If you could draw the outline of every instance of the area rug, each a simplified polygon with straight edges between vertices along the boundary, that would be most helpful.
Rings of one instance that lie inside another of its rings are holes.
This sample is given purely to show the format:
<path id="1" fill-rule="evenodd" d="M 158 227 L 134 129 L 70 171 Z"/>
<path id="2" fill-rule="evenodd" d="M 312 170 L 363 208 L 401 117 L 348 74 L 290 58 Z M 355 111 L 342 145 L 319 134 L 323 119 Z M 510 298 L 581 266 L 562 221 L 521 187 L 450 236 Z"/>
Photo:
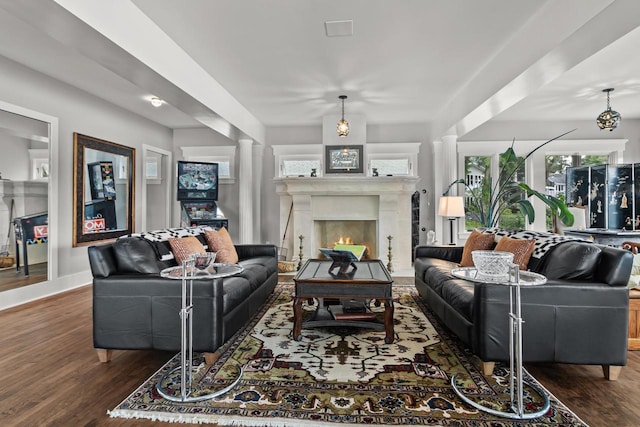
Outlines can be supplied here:
<path id="1" fill-rule="evenodd" d="M 529 421 L 514 421 L 478 411 L 460 400 L 450 385 L 451 377 L 458 373 L 458 383 L 466 395 L 476 401 L 503 410 L 509 407 L 508 372 L 498 365 L 492 377 L 485 377 L 477 369 L 477 360 L 453 337 L 443 329 L 424 307 L 414 289 L 402 285 L 394 291 L 395 341 L 385 345 L 383 330 L 337 326 L 304 330 L 300 342 L 291 340 L 293 286 L 280 284 L 260 313 L 218 352 L 219 359 L 210 367 L 199 360 L 193 394 L 207 394 L 225 387 L 235 381 L 241 365 L 245 369 L 239 383 L 229 392 L 217 398 L 193 403 L 174 403 L 162 398 L 156 390 L 156 384 L 164 374 L 179 365 L 179 354 L 109 413 L 112 417 L 139 418 L 171 422 L 248 426 L 333 426 L 378 425 L 431 425 L 468 427 L 537 426 L 587 426 L 555 397 L 550 395 L 551 407 L 543 417 Z M 525 391 L 525 407 L 530 411 L 542 406 L 536 394 Z M 179 377 L 170 375 L 164 386 L 179 396 Z M 305 305 L 305 315 L 310 315 L 315 308 L 309 300 Z M 383 309 L 372 304 L 372 308 L 381 318 Z M 527 374 L 527 380 L 538 384 Z"/>

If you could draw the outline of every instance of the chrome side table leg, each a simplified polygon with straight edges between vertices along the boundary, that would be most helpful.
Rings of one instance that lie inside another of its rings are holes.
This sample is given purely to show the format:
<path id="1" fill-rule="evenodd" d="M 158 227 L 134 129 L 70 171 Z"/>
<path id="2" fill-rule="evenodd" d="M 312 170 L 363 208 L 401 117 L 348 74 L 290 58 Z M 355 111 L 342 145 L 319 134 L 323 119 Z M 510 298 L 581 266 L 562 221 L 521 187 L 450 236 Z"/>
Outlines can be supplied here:
<path id="1" fill-rule="evenodd" d="M 477 409 L 494 415 L 512 419 L 524 420 L 537 418 L 545 414 L 550 409 L 550 402 L 548 396 L 542 389 L 527 381 L 524 382 L 522 357 L 523 341 L 522 327 L 521 298 L 519 274 L 519 266 L 515 264 L 511 267 L 509 286 L 510 307 L 509 312 L 509 382 L 511 411 L 501 411 L 487 407 L 473 401 L 464 395 L 457 385 L 457 374 L 451 378 L 451 384 L 455 392 L 464 402 Z M 542 408 L 534 412 L 528 412 L 524 411 L 523 390 L 525 384 L 538 394 L 543 400 Z"/>
<path id="2" fill-rule="evenodd" d="M 193 259 L 189 259 L 182 262 L 182 273 L 181 278 L 182 282 L 181 293 L 181 309 L 179 313 L 181 325 L 181 345 L 180 356 L 181 364 L 163 375 L 156 385 L 156 390 L 161 396 L 167 400 L 175 402 L 196 402 L 211 399 L 223 395 L 235 387 L 240 380 L 244 372 L 244 366 L 238 366 L 239 374 L 237 378 L 228 386 L 222 389 L 212 393 L 196 396 L 192 396 L 193 378 L 193 284 L 195 268 Z M 164 389 L 162 385 L 168 377 L 173 374 L 180 369 L 180 395 L 176 396 Z"/>

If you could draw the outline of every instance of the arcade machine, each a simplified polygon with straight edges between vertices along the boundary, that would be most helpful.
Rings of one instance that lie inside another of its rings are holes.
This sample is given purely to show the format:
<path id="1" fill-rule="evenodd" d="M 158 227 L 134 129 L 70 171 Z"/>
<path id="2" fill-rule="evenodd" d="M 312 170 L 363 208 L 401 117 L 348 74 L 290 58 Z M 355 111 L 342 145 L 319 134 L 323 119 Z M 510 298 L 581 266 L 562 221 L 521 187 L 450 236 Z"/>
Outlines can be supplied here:
<path id="1" fill-rule="evenodd" d="M 48 212 L 43 212 L 16 218 L 13 220 L 15 237 L 16 271 L 20 273 L 20 250 L 22 247 L 22 251 L 24 270 L 24 275 L 29 276 L 28 254 L 27 249 L 28 245 L 44 244 L 48 242 Z"/>
<path id="2" fill-rule="evenodd" d="M 88 163 L 89 183 L 91 195 L 91 200 L 85 202 L 84 211 L 83 232 L 87 233 L 102 232 L 117 229 L 117 223 L 115 203 L 116 199 L 116 191 L 115 187 L 113 163 L 108 161 Z"/>
<path id="3" fill-rule="evenodd" d="M 177 199 L 180 203 L 181 215 L 181 227 L 208 225 L 217 229 L 223 227 L 228 228 L 228 221 L 218 208 L 216 202 L 218 198 L 218 163 L 178 161 L 177 168 Z"/>

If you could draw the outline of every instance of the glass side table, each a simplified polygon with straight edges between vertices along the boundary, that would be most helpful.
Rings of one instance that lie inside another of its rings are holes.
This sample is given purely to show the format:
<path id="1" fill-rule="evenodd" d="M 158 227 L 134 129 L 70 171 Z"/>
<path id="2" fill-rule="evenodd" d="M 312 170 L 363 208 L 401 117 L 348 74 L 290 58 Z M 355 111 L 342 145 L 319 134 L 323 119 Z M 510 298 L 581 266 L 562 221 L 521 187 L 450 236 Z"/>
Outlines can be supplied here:
<path id="1" fill-rule="evenodd" d="M 244 371 L 242 366 L 238 367 L 240 371 L 236 380 L 228 386 L 213 393 L 204 395 L 192 396 L 193 366 L 193 281 L 203 279 L 213 279 L 236 275 L 245 270 L 242 266 L 234 264 L 213 263 L 203 270 L 195 268 L 195 260 L 191 258 L 184 261 L 181 265 L 165 269 L 160 272 L 161 277 L 182 281 L 182 302 L 179 314 L 181 323 L 181 364 L 163 375 L 156 385 L 156 389 L 163 398 L 175 402 L 195 402 L 210 399 L 224 394 L 233 388 L 240 380 Z M 162 385 L 168 377 L 178 370 L 180 370 L 180 395 L 176 396 L 167 391 Z"/>
<path id="2" fill-rule="evenodd" d="M 491 414 L 507 418 L 521 420 L 538 418 L 546 413 L 550 407 L 548 395 L 539 387 L 523 379 L 522 348 L 523 342 L 522 325 L 524 321 L 521 316 L 521 287 L 544 285 L 547 280 L 545 276 L 536 273 L 525 271 L 520 271 L 518 264 L 512 264 L 508 276 L 501 280 L 491 280 L 482 278 L 474 267 L 464 267 L 451 269 L 451 273 L 454 277 L 480 283 L 488 283 L 498 285 L 509 286 L 510 293 L 509 324 L 509 375 L 511 412 L 501 411 L 484 406 L 466 397 L 456 384 L 457 374 L 452 377 L 451 384 L 456 394 L 466 403 L 478 409 Z M 523 398 L 523 387 L 525 383 L 543 399 L 543 405 L 540 410 L 533 412 L 525 412 Z"/>

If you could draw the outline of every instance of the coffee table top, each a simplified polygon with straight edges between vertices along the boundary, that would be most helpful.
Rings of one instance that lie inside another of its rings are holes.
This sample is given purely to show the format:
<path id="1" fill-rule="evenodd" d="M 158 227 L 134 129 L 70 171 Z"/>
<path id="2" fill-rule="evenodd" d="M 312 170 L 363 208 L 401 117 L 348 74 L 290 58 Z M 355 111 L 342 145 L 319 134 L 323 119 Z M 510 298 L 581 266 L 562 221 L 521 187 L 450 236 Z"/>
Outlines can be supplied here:
<path id="1" fill-rule="evenodd" d="M 364 260 L 352 263 L 357 267 L 346 275 L 329 273 L 329 269 L 333 263 L 331 260 L 309 259 L 303 266 L 293 279 L 297 283 L 301 282 L 310 283 L 346 282 L 353 283 L 365 283 L 369 284 L 373 282 L 386 283 L 392 283 L 393 281 L 388 271 L 380 260 Z"/>

